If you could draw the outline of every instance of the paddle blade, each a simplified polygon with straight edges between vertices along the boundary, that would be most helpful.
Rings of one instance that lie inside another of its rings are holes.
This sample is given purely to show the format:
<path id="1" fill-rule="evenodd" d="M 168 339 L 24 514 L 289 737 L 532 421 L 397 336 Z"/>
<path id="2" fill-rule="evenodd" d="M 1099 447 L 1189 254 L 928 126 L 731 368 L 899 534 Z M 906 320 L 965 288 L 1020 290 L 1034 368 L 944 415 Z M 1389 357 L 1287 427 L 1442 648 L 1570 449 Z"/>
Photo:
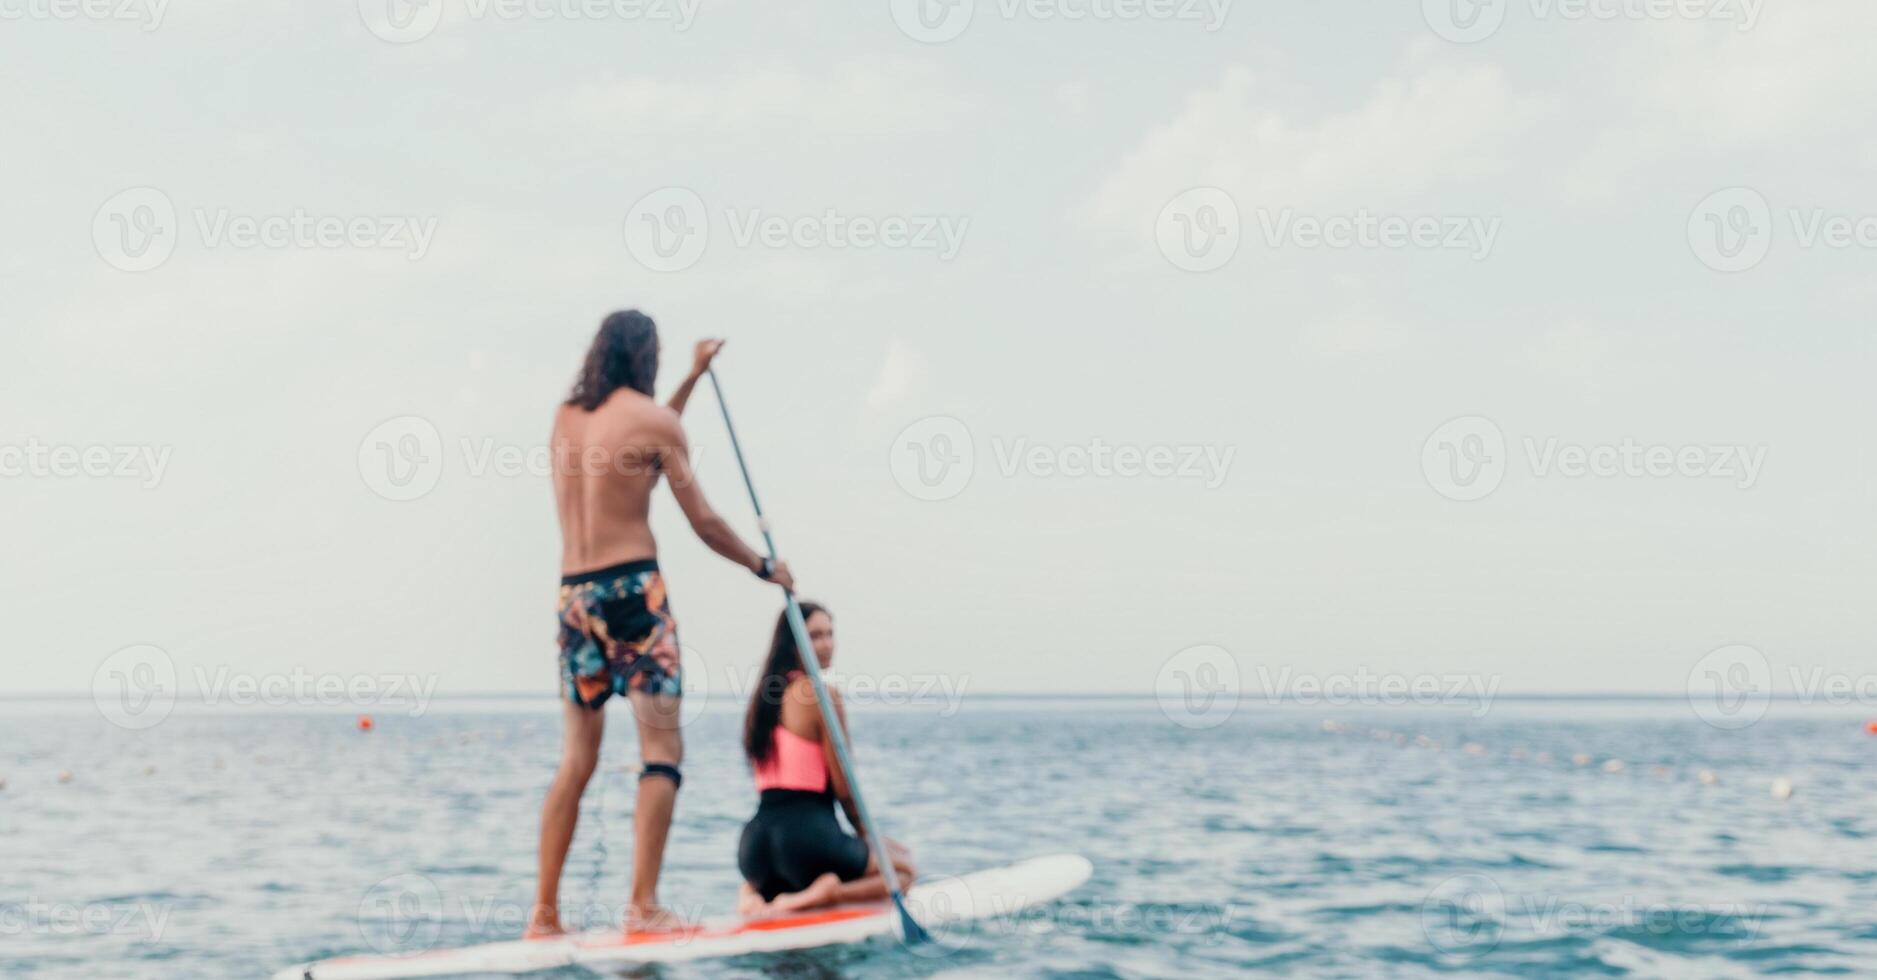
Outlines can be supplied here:
<path id="1" fill-rule="evenodd" d="M 902 943 L 913 945 L 929 942 L 930 938 L 926 931 L 913 917 L 905 905 L 902 895 L 895 893 L 893 899 L 897 914 L 894 931 Z"/>

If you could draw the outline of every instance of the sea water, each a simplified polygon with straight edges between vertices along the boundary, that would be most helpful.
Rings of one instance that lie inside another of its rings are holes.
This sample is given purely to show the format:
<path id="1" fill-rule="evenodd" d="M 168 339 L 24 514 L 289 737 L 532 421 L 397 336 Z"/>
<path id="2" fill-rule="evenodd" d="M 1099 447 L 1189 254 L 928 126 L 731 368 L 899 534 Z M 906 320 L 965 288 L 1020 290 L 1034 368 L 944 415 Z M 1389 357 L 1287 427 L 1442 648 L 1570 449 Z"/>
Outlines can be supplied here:
<path id="1" fill-rule="evenodd" d="M 970 697 L 943 706 L 869 707 L 853 713 L 864 788 L 888 833 L 913 845 L 924 873 L 946 875 L 1061 851 L 1091 858 L 1094 878 L 1062 901 L 943 931 L 937 944 L 908 950 L 888 937 L 856 946 L 667 966 L 640 975 L 680 977 L 1184 977 L 1271 974 L 1341 977 L 1457 975 L 1711 977 L 1811 971 L 1877 975 L 1877 743 L 1856 713 L 1779 704 L 1757 725 L 1722 731 L 1679 702 L 1497 701 L 1490 710 L 1245 704 L 1200 726 L 1150 699 L 1040 700 Z M 532 899 L 539 807 L 558 756 L 558 708 L 551 700 L 437 701 L 421 712 L 384 711 L 362 732 L 353 712 L 178 705 L 160 725 L 138 732 L 111 725 L 89 701 L 0 701 L 0 977 L 256 978 L 298 961 L 357 952 L 412 951 L 515 938 Z M 755 801 L 736 744 L 740 705 L 705 703 L 688 723 L 685 775 L 660 896 L 682 915 L 724 914 L 734 903 L 736 838 Z M 565 879 L 562 903 L 575 923 L 616 923 L 628 892 L 637 750 L 623 705 L 610 713 L 604 761 L 589 790 Z"/>

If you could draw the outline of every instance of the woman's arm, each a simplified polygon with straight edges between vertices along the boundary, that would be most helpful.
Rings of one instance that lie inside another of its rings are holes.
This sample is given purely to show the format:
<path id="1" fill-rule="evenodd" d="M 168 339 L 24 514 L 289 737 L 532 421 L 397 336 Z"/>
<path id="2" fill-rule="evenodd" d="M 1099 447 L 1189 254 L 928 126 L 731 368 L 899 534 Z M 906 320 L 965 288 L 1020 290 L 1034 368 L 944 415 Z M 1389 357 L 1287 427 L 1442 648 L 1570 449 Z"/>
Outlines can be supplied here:
<path id="1" fill-rule="evenodd" d="M 858 809 L 854 803 L 846 772 L 841 765 L 833 743 L 833 730 L 823 723 L 820 727 L 823 754 L 830 774 L 834 793 L 854 830 L 864 838 L 867 832 L 861 820 Z M 829 687 L 829 696 L 834 709 L 839 730 L 844 737 L 848 730 L 843 701 L 837 689 Z M 811 687 L 809 693 L 810 699 L 814 696 Z"/>
<path id="2" fill-rule="evenodd" d="M 670 398 L 668 405 L 673 411 L 681 415 L 698 382 L 708 370 L 712 360 L 722 347 L 725 341 L 718 339 L 704 339 L 695 346 L 693 367 Z"/>

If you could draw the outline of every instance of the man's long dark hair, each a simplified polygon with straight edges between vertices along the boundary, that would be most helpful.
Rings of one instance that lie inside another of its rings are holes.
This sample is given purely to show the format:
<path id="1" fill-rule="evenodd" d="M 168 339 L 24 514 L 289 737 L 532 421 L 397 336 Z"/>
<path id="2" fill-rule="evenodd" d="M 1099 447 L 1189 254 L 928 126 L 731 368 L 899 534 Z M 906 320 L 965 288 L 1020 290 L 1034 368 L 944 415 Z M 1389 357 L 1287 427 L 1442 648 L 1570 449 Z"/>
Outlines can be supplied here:
<path id="1" fill-rule="evenodd" d="M 780 723 L 783 695 L 789 683 L 789 673 L 802 669 L 801 655 L 785 609 L 776 625 L 771 647 L 749 705 L 745 721 L 744 746 L 751 765 L 761 764 L 770 757 L 774 749 L 774 731 Z M 812 602 L 801 602 L 800 606 L 804 622 L 818 613 L 832 616 L 823 606 Z"/>
<path id="2" fill-rule="evenodd" d="M 659 347 L 655 323 L 650 317 L 635 309 L 612 313 L 604 320 L 591 344 L 584 363 L 565 404 L 593 412 L 617 389 L 626 387 L 652 397 L 658 367 Z"/>

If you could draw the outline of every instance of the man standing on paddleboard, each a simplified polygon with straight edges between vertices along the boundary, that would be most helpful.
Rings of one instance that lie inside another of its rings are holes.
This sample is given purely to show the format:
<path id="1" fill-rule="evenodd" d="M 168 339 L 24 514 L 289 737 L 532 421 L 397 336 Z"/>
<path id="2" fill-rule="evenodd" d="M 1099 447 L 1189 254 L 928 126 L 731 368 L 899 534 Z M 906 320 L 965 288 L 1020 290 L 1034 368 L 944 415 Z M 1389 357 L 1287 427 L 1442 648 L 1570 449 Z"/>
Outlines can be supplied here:
<path id="1" fill-rule="evenodd" d="M 578 820 L 579 802 L 598 761 L 606 701 L 616 694 L 628 698 L 636 718 L 643 763 L 636 804 L 632 891 L 627 929 L 653 929 L 677 924 L 657 903 L 657 883 L 681 775 L 682 741 L 679 725 L 680 671 L 676 630 L 647 517 L 653 490 L 663 475 L 692 529 L 709 548 L 763 579 L 793 589 L 789 569 L 752 550 L 708 504 L 695 478 L 678 415 L 723 342 L 708 339 L 697 346 L 693 369 L 665 407 L 652 398 L 660 347 L 653 319 L 636 310 L 613 313 L 602 323 L 568 399 L 558 409 L 552 436 L 555 492 L 563 541 L 559 618 L 564 731 L 563 755 L 542 812 L 537 898 L 526 934 L 531 937 L 559 934 L 558 883 Z"/>

